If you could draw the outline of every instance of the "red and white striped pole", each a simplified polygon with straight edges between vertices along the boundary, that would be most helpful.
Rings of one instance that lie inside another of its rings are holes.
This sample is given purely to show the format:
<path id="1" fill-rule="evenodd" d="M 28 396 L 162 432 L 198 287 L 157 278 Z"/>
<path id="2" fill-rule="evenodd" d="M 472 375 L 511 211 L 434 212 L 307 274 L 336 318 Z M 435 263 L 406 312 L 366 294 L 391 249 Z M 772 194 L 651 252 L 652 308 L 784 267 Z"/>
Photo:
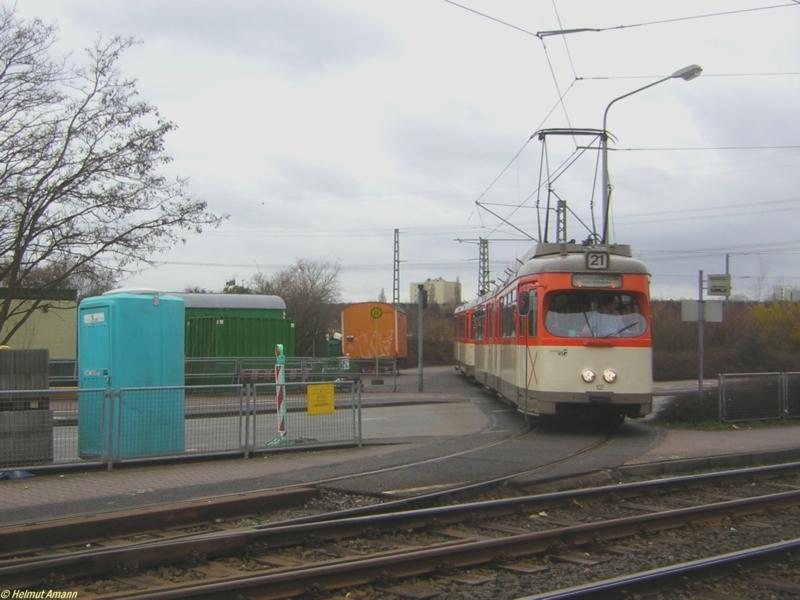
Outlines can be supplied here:
<path id="1" fill-rule="evenodd" d="M 286 415 L 287 413 L 285 401 L 285 358 L 283 344 L 277 344 L 275 348 L 276 361 L 275 368 L 276 398 L 278 425 L 278 432 L 281 440 L 285 438 L 286 434 Z"/>

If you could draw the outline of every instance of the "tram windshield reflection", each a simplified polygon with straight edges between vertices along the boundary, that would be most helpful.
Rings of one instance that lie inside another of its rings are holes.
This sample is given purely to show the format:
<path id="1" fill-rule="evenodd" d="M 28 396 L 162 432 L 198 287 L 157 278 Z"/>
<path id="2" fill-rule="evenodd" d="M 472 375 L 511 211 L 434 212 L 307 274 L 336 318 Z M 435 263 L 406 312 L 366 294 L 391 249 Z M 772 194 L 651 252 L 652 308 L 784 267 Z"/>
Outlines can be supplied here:
<path id="1" fill-rule="evenodd" d="M 630 293 L 605 291 L 599 292 L 570 291 L 554 293 L 550 296 L 545 317 L 545 328 L 552 335 L 560 337 L 629 338 L 641 336 L 646 332 L 646 320 L 641 310 L 640 302 L 636 296 Z"/>

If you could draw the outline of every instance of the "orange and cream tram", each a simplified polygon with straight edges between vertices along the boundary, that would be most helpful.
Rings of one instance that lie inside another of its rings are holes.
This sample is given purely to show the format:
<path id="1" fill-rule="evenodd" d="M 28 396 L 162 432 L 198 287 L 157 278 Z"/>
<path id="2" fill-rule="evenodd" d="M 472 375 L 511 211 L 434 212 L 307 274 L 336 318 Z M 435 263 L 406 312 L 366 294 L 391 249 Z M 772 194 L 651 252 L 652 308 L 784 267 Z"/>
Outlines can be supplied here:
<path id="1" fill-rule="evenodd" d="M 456 309 L 455 316 L 456 330 L 455 351 L 458 370 L 512 402 L 523 414 L 600 418 L 613 424 L 620 424 L 626 416 L 633 418 L 646 416 L 652 409 L 652 346 L 649 298 L 649 275 L 644 263 L 632 257 L 629 245 L 540 243 L 519 263 L 516 271 L 507 282 L 496 290 Z"/>

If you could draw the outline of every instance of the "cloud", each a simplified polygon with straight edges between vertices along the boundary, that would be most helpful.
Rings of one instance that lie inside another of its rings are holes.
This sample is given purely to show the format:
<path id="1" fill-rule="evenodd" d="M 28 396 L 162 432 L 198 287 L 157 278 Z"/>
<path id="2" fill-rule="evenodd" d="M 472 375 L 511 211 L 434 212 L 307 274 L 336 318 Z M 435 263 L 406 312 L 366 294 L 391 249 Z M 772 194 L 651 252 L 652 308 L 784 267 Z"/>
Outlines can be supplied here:
<path id="1" fill-rule="evenodd" d="M 702 127 L 706 139 L 715 141 L 717 145 L 725 146 L 780 145 L 797 145 L 800 138 L 800 120 L 787 114 L 787 100 L 798 98 L 800 94 L 800 77 L 765 77 L 745 78 L 718 82 L 707 88 L 702 96 L 694 100 L 692 107 L 696 122 Z"/>
<path id="2" fill-rule="evenodd" d="M 478 181 L 486 181 L 499 169 L 497 157 L 508 155 L 521 136 L 512 136 L 507 132 L 499 132 L 489 127 L 485 120 L 478 118 L 447 119 L 426 117 L 419 115 L 406 115 L 394 118 L 386 128 L 386 145 L 401 169 L 413 174 L 418 178 L 426 178 L 459 189 L 467 180 L 471 186 Z"/>
<path id="3" fill-rule="evenodd" d="M 394 46 L 390 37 L 373 23 L 369 23 L 350 10 L 343 10 L 321 0 L 238 0 L 234 2 L 220 2 L 216 0 L 138 0 L 134 2 L 72 2 L 72 17 L 90 22 L 100 30 L 136 36 L 150 42 L 160 38 L 178 44 L 189 42 L 190 46 L 226 55 L 237 54 L 249 60 L 265 61 L 294 77 L 319 73 L 344 65 L 352 64 L 391 50 Z"/>
<path id="4" fill-rule="evenodd" d="M 305 198 L 313 198 L 320 195 L 331 197 L 351 197 L 363 194 L 362 185 L 354 178 L 340 169 L 317 163 L 302 162 L 290 158 L 283 157 L 274 160 L 272 165 L 278 181 L 271 186 L 277 193 L 303 204 Z M 303 191 L 298 194 L 299 189 Z"/>
<path id="5" fill-rule="evenodd" d="M 794 99 L 800 96 L 800 76 L 736 77 L 729 74 L 797 71 L 799 7 L 546 39 L 546 55 L 541 41 L 439 0 L 340 0 L 80 0 L 26 0 L 17 6 L 21 14 L 59 23 L 63 48 L 77 53 L 97 35 L 131 35 L 144 41 L 123 57 L 123 73 L 137 79 L 141 96 L 180 126 L 169 138 L 170 172 L 189 177 L 192 194 L 208 200 L 213 210 L 233 215 L 222 231 L 205 234 L 160 259 L 199 263 L 148 270 L 130 285 L 196 284 L 217 289 L 234 274 L 246 280 L 259 265 L 288 265 L 297 258 L 342 258 L 345 299 L 357 301 L 391 288 L 392 228 L 401 228 L 402 295 L 413 278 L 461 276 L 467 298 L 477 282 L 477 246 L 454 244 L 453 237 L 518 236 L 474 203 L 536 127 L 599 127 L 607 102 L 690 63 L 702 64 L 705 74 L 694 82 L 670 81 L 614 105 L 608 123 L 619 148 L 796 144 L 800 134 Z M 728 251 L 735 276 L 800 282 L 792 254 L 763 254 L 757 244 L 796 239 L 792 227 L 800 210 L 782 202 L 796 197 L 799 151 L 616 151 L 610 155 L 615 239 L 651 261 L 655 294 L 696 296 L 697 269 L 720 273 Z M 752 1 L 677 0 L 659 4 L 622 0 L 542 3 L 477 0 L 470 6 L 531 30 L 619 25 L 751 7 Z M 537 186 L 542 145 L 534 139 L 484 197 L 500 213 L 530 232 L 536 228 L 535 195 L 525 208 L 514 210 Z M 588 223 L 590 198 L 599 214 L 599 183 L 595 181 L 596 151 L 588 152 L 553 188 Z M 493 243 L 489 251 L 495 273 L 527 249 L 527 243 Z M 578 145 L 567 138 L 551 147 L 550 166 L 557 167 Z M 568 237 L 585 238 L 581 225 L 570 220 Z M 698 210 L 748 204 L 749 210 Z M 750 290 L 753 279 L 741 279 L 739 289 Z"/>

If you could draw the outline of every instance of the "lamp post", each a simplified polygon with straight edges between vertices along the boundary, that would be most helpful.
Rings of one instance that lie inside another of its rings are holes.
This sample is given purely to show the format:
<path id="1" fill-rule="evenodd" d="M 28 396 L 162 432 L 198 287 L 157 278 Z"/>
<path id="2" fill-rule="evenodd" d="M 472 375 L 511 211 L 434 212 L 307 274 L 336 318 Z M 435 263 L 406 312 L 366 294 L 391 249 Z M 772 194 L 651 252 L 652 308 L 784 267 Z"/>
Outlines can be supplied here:
<path id="1" fill-rule="evenodd" d="M 609 110 L 614 103 L 644 90 L 671 79 L 683 79 L 688 81 L 697 77 L 702 73 L 702 69 L 699 65 L 693 64 L 678 70 L 670 75 L 627 93 L 612 100 L 607 106 L 603 115 L 602 134 L 602 194 L 603 222 L 602 244 L 608 244 L 608 226 L 610 195 L 610 188 L 608 166 L 608 142 L 607 119 Z"/>

